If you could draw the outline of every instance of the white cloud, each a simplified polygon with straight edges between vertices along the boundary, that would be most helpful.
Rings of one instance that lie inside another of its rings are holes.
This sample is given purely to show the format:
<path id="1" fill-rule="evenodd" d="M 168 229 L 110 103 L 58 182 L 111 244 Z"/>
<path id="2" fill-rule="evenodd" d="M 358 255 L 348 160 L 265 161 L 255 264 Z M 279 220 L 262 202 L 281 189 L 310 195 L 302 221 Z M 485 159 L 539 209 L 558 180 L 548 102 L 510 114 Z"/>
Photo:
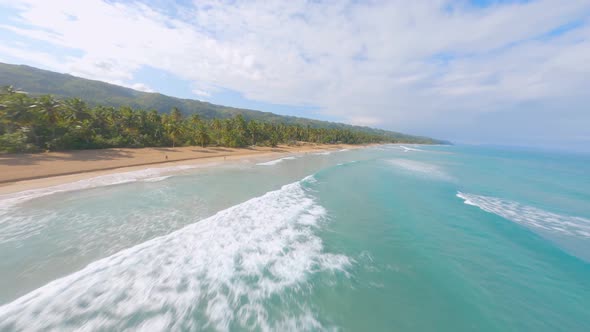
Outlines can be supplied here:
<path id="1" fill-rule="evenodd" d="M 485 8 L 472 7 L 467 1 L 428 0 L 372 2 L 340 1 L 318 2 L 296 1 L 229 1 L 217 0 L 197 1 L 193 7 L 171 8 L 166 12 L 182 13 L 181 17 L 171 17 L 159 9 L 136 3 L 103 2 L 98 0 L 76 1 L 19 0 L 10 3 L 20 8 L 19 21 L 25 25 L 2 23 L 0 27 L 27 38 L 81 51 L 83 55 L 57 58 L 45 53 L 0 46 L 0 56 L 5 54 L 55 69 L 110 82 L 132 82 L 136 71 L 145 65 L 166 71 L 194 83 L 194 94 L 207 98 L 211 90 L 200 87 L 219 87 L 238 91 L 248 98 L 272 103 L 316 105 L 323 112 L 356 123 L 389 127 L 394 129 L 428 131 L 439 125 L 442 116 L 450 127 L 467 125 L 465 116 L 475 119 L 480 114 L 517 109 L 519 103 L 557 98 L 578 100 L 580 105 L 589 102 L 590 73 L 590 3 L 586 0 L 543 0 L 496 5 Z M 580 26 L 558 36 L 543 35 L 559 27 L 580 20 Z"/>
<path id="2" fill-rule="evenodd" d="M 131 88 L 139 91 L 148 92 L 155 92 L 155 90 L 143 83 L 135 83 L 130 86 Z"/>
<path id="3" fill-rule="evenodd" d="M 357 116 L 347 119 L 350 124 L 362 126 L 372 126 L 376 125 L 380 123 L 380 119 L 378 118 L 370 117 Z"/>
<path id="4" fill-rule="evenodd" d="M 211 96 L 211 93 L 200 89 L 193 89 L 192 92 L 196 95 L 200 97 L 206 98 Z"/>

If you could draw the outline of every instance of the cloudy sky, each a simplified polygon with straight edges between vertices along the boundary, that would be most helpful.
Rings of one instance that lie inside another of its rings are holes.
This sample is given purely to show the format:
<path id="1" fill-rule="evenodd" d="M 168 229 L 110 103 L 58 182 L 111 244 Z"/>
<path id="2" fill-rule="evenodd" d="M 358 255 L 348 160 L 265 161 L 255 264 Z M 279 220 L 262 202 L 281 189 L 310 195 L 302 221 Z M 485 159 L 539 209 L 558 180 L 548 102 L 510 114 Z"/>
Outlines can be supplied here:
<path id="1" fill-rule="evenodd" d="M 24 64 L 174 96 L 204 100 L 221 104 L 377 127 L 447 139 L 461 143 L 561 147 L 590 150 L 590 99 L 590 0 L 542 0 L 520 1 L 497 0 L 285 1 L 230 0 L 180 1 L 174 4 L 164 0 L 136 1 L 66 0 L 0 0 L 0 62 Z"/>

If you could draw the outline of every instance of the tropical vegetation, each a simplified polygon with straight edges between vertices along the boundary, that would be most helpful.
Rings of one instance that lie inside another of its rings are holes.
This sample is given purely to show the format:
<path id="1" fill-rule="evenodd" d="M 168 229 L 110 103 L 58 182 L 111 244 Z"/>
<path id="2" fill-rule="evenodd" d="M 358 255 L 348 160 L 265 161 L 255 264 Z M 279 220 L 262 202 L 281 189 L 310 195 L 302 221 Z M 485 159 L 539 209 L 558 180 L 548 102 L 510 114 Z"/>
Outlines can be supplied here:
<path id="1" fill-rule="evenodd" d="M 0 152 L 30 152 L 78 149 L 93 149 L 119 147 L 205 146 L 243 147 L 255 145 L 274 146 L 281 144 L 294 144 L 298 142 L 306 142 L 330 144 L 341 143 L 354 144 L 384 142 L 401 142 L 397 138 L 388 135 L 386 131 L 379 133 L 367 132 L 350 128 L 317 128 L 295 124 L 274 123 L 254 120 L 246 120 L 240 113 L 230 118 L 203 119 L 197 112 L 185 117 L 179 108 L 173 107 L 168 114 L 154 110 L 136 109 L 126 106 L 117 107 L 97 105 L 92 107 L 79 98 L 58 99 L 50 95 L 33 96 L 16 90 L 11 86 L 5 86 L 0 89 Z M 420 139 L 416 138 L 410 142 L 421 143 Z M 431 142 L 424 139 L 423 143 Z"/>
<path id="2" fill-rule="evenodd" d="M 254 120 L 271 124 L 297 125 L 304 127 L 331 129 L 345 129 L 363 132 L 369 134 L 385 135 L 398 141 L 409 142 L 419 141 L 433 143 L 444 143 L 441 141 L 373 128 L 292 116 L 288 116 L 248 109 L 230 107 L 192 99 L 177 98 L 153 92 L 144 92 L 95 80 L 91 80 L 23 65 L 16 65 L 0 63 L 0 86 L 10 85 L 21 91 L 25 91 L 31 96 L 51 95 L 59 99 L 79 98 L 85 101 L 88 107 L 93 108 L 97 106 L 113 107 L 117 109 L 124 106 L 139 110 L 156 110 L 161 113 L 169 113 L 175 106 L 179 109 L 184 117 L 189 117 L 193 114 L 198 114 L 202 120 L 223 120 L 241 115 L 245 121 Z"/>

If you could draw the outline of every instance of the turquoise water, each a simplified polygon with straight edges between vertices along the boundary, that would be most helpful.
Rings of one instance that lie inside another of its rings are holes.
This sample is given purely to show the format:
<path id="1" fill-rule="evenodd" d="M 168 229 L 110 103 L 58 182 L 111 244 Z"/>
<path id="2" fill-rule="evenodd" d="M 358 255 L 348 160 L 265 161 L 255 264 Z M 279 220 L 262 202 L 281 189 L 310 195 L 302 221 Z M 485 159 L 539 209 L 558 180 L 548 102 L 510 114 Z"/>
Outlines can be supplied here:
<path id="1" fill-rule="evenodd" d="M 251 160 L 217 165 L 213 168 L 179 167 L 146 170 L 101 177 L 52 188 L 0 197 L 0 331 L 66 330 L 225 331 L 257 330 L 436 331 L 589 331 L 590 323 L 590 156 L 455 146 L 400 146 L 390 145 L 359 150 L 296 155 L 278 160 Z"/>

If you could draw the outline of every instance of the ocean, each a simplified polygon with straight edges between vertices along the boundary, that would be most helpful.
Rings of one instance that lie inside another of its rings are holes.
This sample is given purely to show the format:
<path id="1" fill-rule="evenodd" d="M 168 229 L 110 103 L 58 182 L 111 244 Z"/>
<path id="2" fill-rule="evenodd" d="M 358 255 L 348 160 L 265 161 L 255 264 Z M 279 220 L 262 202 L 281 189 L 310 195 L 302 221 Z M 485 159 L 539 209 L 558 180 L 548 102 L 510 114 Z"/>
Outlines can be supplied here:
<path id="1" fill-rule="evenodd" d="M 460 146 L 383 145 L 360 149 L 294 155 L 274 160 L 251 159 L 218 164 L 214 167 L 178 166 L 108 175 L 50 188 L 0 196 L 0 331 L 124 331 L 324 331 L 590 331 L 590 155 Z"/>

